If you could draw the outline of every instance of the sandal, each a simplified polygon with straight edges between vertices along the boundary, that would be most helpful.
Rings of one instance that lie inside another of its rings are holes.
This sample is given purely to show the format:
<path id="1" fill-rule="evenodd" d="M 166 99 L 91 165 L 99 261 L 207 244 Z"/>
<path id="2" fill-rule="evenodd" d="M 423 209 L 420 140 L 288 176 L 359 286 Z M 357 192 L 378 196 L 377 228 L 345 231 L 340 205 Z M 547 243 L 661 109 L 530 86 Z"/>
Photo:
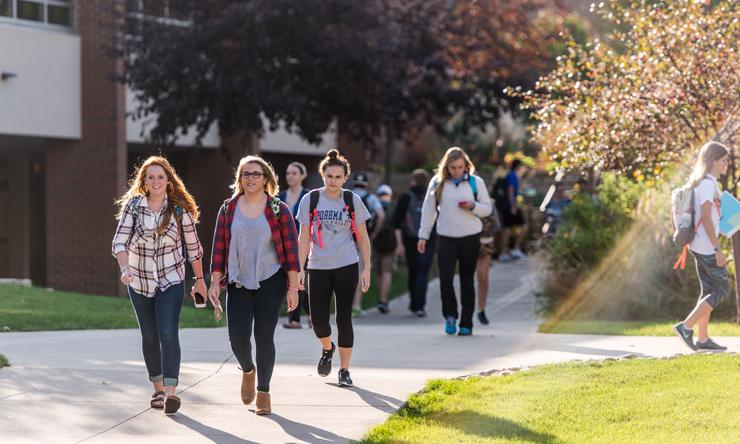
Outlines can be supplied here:
<path id="1" fill-rule="evenodd" d="M 162 409 L 164 408 L 165 398 L 165 393 L 162 391 L 156 391 L 152 396 L 150 402 L 150 407 L 156 409 Z"/>
<path id="2" fill-rule="evenodd" d="M 166 396 L 164 408 L 164 413 L 167 415 L 171 415 L 177 412 L 181 405 L 181 399 L 175 395 Z"/>

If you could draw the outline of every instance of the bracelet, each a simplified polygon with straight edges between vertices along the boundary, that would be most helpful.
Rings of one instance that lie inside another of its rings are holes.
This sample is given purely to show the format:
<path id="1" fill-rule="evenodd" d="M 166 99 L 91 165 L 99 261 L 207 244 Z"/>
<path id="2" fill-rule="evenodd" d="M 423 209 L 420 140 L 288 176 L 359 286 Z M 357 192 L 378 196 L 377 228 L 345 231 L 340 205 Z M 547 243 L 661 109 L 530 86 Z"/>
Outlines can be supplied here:
<path id="1" fill-rule="evenodd" d="M 195 281 L 204 279 L 203 275 L 202 277 L 193 277 L 194 282 Z"/>
<path id="2" fill-rule="evenodd" d="M 295 292 L 299 291 L 299 288 L 295 287 L 288 287 L 288 291 L 297 291 Z"/>
<path id="3" fill-rule="evenodd" d="M 128 265 L 124 266 L 124 267 L 119 270 L 121 270 L 121 274 L 122 274 L 128 271 L 131 268 Z"/>

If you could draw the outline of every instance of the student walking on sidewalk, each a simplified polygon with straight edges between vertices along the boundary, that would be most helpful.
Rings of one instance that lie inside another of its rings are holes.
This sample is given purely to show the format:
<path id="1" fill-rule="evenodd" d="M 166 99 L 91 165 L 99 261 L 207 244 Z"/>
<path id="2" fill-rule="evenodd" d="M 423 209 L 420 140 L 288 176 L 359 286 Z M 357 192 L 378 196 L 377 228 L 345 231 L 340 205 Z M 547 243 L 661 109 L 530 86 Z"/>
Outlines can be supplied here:
<path id="1" fill-rule="evenodd" d="M 368 290 L 370 283 L 370 244 L 365 223 L 371 216 L 360 198 L 352 192 L 342 188 L 350 173 L 350 163 L 336 150 L 330 150 L 318 166 L 325 186 L 311 192 L 301 200 L 297 217 L 301 224 L 299 243 L 300 263 L 304 264 L 307 257 L 308 286 L 311 317 L 314 331 L 322 346 L 322 354 L 318 364 L 318 374 L 325 377 L 331 372 L 333 355 L 337 346 L 331 340 L 330 313 L 332 294 L 335 298 L 340 366 L 338 376 L 339 386 L 353 386 L 349 371 L 354 339 L 352 320 L 352 306 L 354 294 L 359 280 L 363 293 Z M 358 247 L 365 267 L 359 271 Z M 305 275 L 303 270 L 299 275 L 299 284 L 303 285 Z"/>
<path id="2" fill-rule="evenodd" d="M 300 200 L 310 191 L 302 185 L 307 176 L 307 170 L 305 164 L 295 161 L 289 164 L 286 170 L 285 178 L 288 185 L 288 189 L 280 192 L 278 195 L 279 199 L 287 205 L 291 212 L 297 225 L 296 217 Z M 302 308 L 310 317 L 310 308 L 308 302 L 308 293 L 304 290 L 299 290 L 299 305 L 297 309 L 289 312 L 287 322 L 283 324 L 283 328 L 294 329 L 299 329 L 303 327 L 300 321 L 300 313 Z M 309 329 L 311 327 L 309 319 Z"/>
<path id="3" fill-rule="evenodd" d="M 298 262 L 297 233 L 291 213 L 287 206 L 276 197 L 278 186 L 276 175 L 272 167 L 260 156 L 247 156 L 240 161 L 233 187 L 234 195 L 225 202 L 219 211 L 214 237 L 211 264 L 211 282 L 208 294 L 213 304 L 217 306 L 221 287 L 227 286 L 226 308 L 230 345 L 242 369 L 241 399 L 246 406 L 256 399 L 256 415 L 271 414 L 270 384 L 275 362 L 274 334 L 281 306 L 287 292 L 288 311 L 296 310 L 298 303 L 297 275 L 300 268 Z M 252 330 L 254 330 L 256 366 L 252 359 L 251 342 Z"/>
<path id="4" fill-rule="evenodd" d="M 471 335 L 473 324 L 472 319 L 475 308 L 475 293 L 474 278 L 480 245 L 479 239 L 482 228 L 481 218 L 491 214 L 492 204 L 483 179 L 474 175 L 475 167 L 467 155 L 461 148 L 453 147 L 448 149 L 440 161 L 436 174 L 430 183 L 423 203 L 421 225 L 419 232 L 418 250 L 421 255 L 425 253 L 430 234 L 436 220 L 439 243 L 438 259 L 443 316 L 445 320 L 445 332 L 451 335 L 457 333 L 463 336 Z M 460 299 L 462 311 L 459 315 L 453 284 L 455 268 L 458 263 L 461 293 Z M 456 324 L 459 316 L 459 331 Z"/>
<path id="5" fill-rule="evenodd" d="M 194 200 L 166 158 L 152 155 L 136 169 L 128 189 L 117 202 L 119 209 L 117 216 L 119 221 L 112 243 L 112 252 L 121 270 L 121 282 L 128 287 L 128 292 L 141 331 L 144 360 L 155 392 L 150 401 L 151 408 L 164 409 L 165 414 L 174 414 L 179 408 L 182 400 L 176 395 L 181 357 L 179 338 L 179 323 L 185 288 L 185 250 L 195 275 L 195 282 L 190 295 L 206 293 L 201 260 L 203 251 L 196 230 L 199 212 Z"/>
<path id="6" fill-rule="evenodd" d="M 421 168 L 412 171 L 410 189 L 400 197 L 393 217 L 397 244 L 396 255 L 405 257 L 408 270 L 408 287 L 410 298 L 409 310 L 417 317 L 426 317 L 425 308 L 429 274 L 436 245 L 436 232 L 433 228 L 422 254 L 417 249 L 419 238 L 419 229 L 421 225 L 422 206 L 430 179 L 429 173 Z"/>
<path id="7" fill-rule="evenodd" d="M 730 292 L 726 262 L 718 237 L 719 233 L 720 207 L 719 190 L 716 178 L 726 173 L 729 159 L 729 150 L 721 143 L 711 142 L 704 145 L 699 152 L 697 161 L 689 180 L 689 185 L 693 188 L 695 231 L 694 237 L 688 247 L 695 259 L 696 268 L 700 283 L 701 291 L 697 304 L 684 321 L 673 326 L 674 331 L 692 350 L 726 350 L 726 347 L 719 345 L 708 336 L 708 325 L 712 311 L 729 296 Z M 694 325 L 698 325 L 698 342 L 693 341 Z"/>

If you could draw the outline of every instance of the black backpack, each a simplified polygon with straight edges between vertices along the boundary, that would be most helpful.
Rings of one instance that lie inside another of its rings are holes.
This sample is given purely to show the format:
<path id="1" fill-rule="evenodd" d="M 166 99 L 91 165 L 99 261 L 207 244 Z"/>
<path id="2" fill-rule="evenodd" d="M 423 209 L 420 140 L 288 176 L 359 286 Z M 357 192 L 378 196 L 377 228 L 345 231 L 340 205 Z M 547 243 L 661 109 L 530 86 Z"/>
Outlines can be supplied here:
<path id="1" fill-rule="evenodd" d="M 374 241 L 373 245 L 378 252 L 382 254 L 386 254 L 395 251 L 397 245 L 394 230 L 392 223 L 392 210 L 390 202 L 381 201 L 381 203 L 385 212 L 385 217 L 383 225 Z"/>
<path id="2" fill-rule="evenodd" d="M 495 201 L 495 205 L 500 208 L 504 208 L 504 204 L 508 199 L 507 193 L 508 183 L 506 177 L 501 177 L 496 180 L 493 186 L 491 194 Z"/>
<path id="3" fill-rule="evenodd" d="M 410 197 L 403 224 L 404 233 L 411 238 L 417 238 L 421 222 L 423 202 L 423 198 L 420 198 L 417 194 L 412 191 L 409 192 Z"/>
<path id="4" fill-rule="evenodd" d="M 321 222 L 316 207 L 317 207 L 320 195 L 320 190 L 316 189 L 309 192 L 309 234 L 312 240 L 313 238 L 314 222 L 316 222 L 317 236 L 317 242 L 320 248 L 323 248 L 323 245 L 321 231 Z M 354 241 L 357 241 L 357 231 L 355 221 L 355 211 L 353 199 L 353 192 L 349 190 L 343 190 L 344 210 L 348 212 Z"/>

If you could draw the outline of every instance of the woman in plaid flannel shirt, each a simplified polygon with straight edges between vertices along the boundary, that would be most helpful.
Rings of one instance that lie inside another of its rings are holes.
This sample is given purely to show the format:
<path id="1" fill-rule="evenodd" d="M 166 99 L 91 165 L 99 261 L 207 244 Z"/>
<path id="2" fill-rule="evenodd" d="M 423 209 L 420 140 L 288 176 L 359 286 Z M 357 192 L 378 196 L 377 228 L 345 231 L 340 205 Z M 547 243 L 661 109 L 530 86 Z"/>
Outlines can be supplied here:
<path id="1" fill-rule="evenodd" d="M 227 286 L 227 300 L 226 307 L 229 337 L 232 349 L 242 369 L 241 399 L 246 406 L 256 399 L 256 415 L 271 414 L 271 403 L 269 388 L 275 361 L 274 334 L 283 300 L 287 293 L 288 311 L 294 311 L 298 304 L 297 276 L 299 271 L 297 233 L 293 217 L 287 206 L 276 197 L 279 187 L 274 169 L 260 156 L 247 156 L 240 161 L 233 187 L 234 195 L 224 203 L 219 212 L 214 237 L 211 264 L 211 283 L 208 293 L 213 305 L 218 304 L 221 287 Z M 256 348 L 256 366 L 252 359 L 251 342 L 252 329 L 254 333 Z"/>
<path id="2" fill-rule="evenodd" d="M 118 225 L 113 241 L 112 252 L 121 270 L 121 282 L 128 287 L 128 292 L 136 314 L 142 336 L 142 346 L 145 363 L 155 391 L 149 404 L 154 408 L 164 408 L 166 414 L 173 414 L 179 409 L 180 400 L 175 394 L 178 381 L 181 353 L 178 330 L 181 309 L 184 297 L 185 263 L 183 243 L 195 275 L 195 283 L 190 294 L 199 293 L 204 296 L 207 291 L 204 281 L 201 260 L 203 251 L 195 227 L 199 214 L 196 203 L 166 158 L 152 155 L 135 172 L 128 191 L 119 199 Z"/>

